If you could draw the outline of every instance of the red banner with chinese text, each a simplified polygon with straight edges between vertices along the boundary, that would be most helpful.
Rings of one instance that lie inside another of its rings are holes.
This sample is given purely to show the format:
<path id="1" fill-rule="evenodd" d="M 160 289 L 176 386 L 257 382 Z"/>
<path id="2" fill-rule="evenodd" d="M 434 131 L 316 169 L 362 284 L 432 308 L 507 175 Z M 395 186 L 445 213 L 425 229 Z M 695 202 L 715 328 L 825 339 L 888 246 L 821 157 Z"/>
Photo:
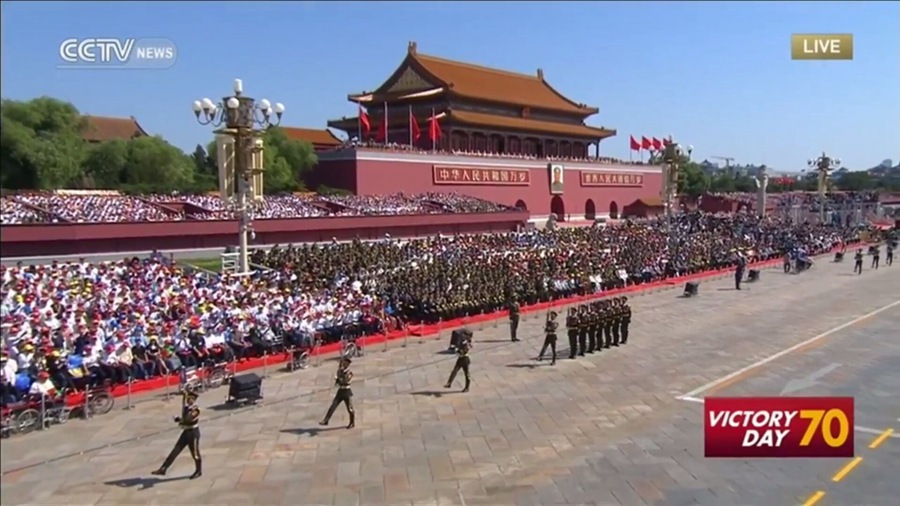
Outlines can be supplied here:
<path id="1" fill-rule="evenodd" d="M 581 186 L 588 187 L 642 187 L 644 184 L 644 174 L 586 171 L 580 171 Z"/>
<path id="2" fill-rule="evenodd" d="M 529 169 L 494 169 L 471 167 L 445 166 L 433 165 L 433 178 L 434 184 L 445 185 L 496 185 L 529 186 L 531 181 Z"/>

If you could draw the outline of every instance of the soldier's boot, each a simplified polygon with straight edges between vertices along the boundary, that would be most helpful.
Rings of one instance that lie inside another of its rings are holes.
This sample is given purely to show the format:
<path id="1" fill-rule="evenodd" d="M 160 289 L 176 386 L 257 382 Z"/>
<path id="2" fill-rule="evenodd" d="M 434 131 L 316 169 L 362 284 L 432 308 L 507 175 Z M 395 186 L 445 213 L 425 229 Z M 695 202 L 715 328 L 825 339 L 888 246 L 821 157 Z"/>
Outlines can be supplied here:
<path id="1" fill-rule="evenodd" d="M 334 413 L 336 407 L 336 403 L 333 402 L 328 411 L 326 415 L 322 421 L 320 421 L 320 425 L 324 426 L 328 425 L 330 420 Z"/>
<path id="2" fill-rule="evenodd" d="M 347 427 L 347 429 L 351 429 L 355 427 L 355 411 L 350 411 L 349 414 L 350 421 Z"/>
<path id="3" fill-rule="evenodd" d="M 167 471 L 167 468 L 163 466 L 151 472 L 152 475 L 157 476 L 165 476 Z"/>
<path id="4" fill-rule="evenodd" d="M 588 340 L 587 353 L 592 354 L 593 354 L 596 348 L 596 337 L 593 333 L 588 336 Z"/>
<path id="5" fill-rule="evenodd" d="M 196 459 L 195 462 L 195 471 L 190 477 L 191 480 L 196 479 L 202 476 L 202 460 L 200 459 Z"/>

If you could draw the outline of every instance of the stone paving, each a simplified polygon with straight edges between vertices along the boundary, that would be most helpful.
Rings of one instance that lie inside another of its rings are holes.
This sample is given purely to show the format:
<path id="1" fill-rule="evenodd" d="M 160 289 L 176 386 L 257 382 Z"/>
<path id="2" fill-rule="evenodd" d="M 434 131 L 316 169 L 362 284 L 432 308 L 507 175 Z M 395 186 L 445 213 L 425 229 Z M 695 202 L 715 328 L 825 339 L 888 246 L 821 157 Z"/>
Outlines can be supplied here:
<path id="1" fill-rule="evenodd" d="M 884 480 L 874 456 L 833 488 L 823 483 L 843 462 L 812 460 L 729 462 L 702 458 L 701 405 L 677 400 L 677 396 L 897 300 L 900 270 L 892 267 L 852 277 L 852 265 L 821 262 L 809 273 L 794 276 L 766 269 L 760 282 L 735 292 L 729 278 L 702 282 L 700 297 L 682 300 L 674 289 L 632 297 L 635 316 L 629 345 L 574 361 L 562 360 L 554 367 L 534 361 L 544 314 L 525 320 L 520 329 L 521 343 L 509 343 L 505 324 L 477 329 L 471 393 L 442 389 L 454 357 L 444 354 L 448 336 L 375 346 L 354 363 L 357 429 L 345 431 L 346 415 L 339 411 L 331 427 L 321 430 L 316 424 L 330 400 L 334 360 L 291 374 L 270 370 L 264 385 L 266 399 L 257 407 L 223 411 L 224 388 L 203 394 L 204 477 L 186 481 L 193 467 L 188 456 L 181 457 L 165 480 L 148 477 L 178 437 L 170 418 L 177 413 L 177 401 L 165 402 L 154 396 L 142 399 L 133 410 L 117 409 L 105 416 L 2 441 L 2 504 L 462 504 L 668 504 L 781 504 L 801 501 L 817 489 L 828 491 L 821 504 L 878 503 L 898 490 L 882 482 L 868 495 L 867 480 Z M 816 385 L 808 393 L 839 392 L 871 395 L 859 401 L 874 418 L 898 406 L 877 401 L 896 392 L 896 380 L 879 380 L 896 361 L 896 355 L 876 355 L 863 337 L 896 343 L 900 305 L 823 340 L 823 346 L 781 358 L 759 374 L 716 393 L 758 393 L 781 387 L 784 378 L 771 378 L 771 385 L 755 382 L 780 369 L 785 378 L 830 361 L 843 364 L 823 380 L 836 386 Z M 833 344 L 855 341 L 854 354 L 830 350 Z M 877 458 L 896 456 L 894 439 L 884 444 Z M 878 419 L 865 420 L 876 428 L 891 422 Z M 791 371 L 796 360 L 813 362 Z M 861 443 L 874 436 L 857 433 Z"/>

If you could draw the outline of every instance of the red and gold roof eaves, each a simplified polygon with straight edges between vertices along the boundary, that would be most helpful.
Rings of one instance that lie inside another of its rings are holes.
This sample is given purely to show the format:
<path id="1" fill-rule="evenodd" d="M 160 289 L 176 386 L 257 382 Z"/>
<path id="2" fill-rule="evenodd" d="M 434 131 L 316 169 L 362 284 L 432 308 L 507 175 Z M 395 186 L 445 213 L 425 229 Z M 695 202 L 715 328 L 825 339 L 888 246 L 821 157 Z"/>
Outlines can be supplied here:
<path id="1" fill-rule="evenodd" d="M 355 102 L 385 101 L 386 87 L 408 68 L 412 68 L 430 82 L 434 84 L 433 88 L 423 92 L 445 93 L 459 97 L 547 110 L 580 114 L 586 116 L 597 113 L 599 109 L 572 101 L 557 91 L 547 83 L 540 69 L 535 75 L 527 75 L 421 54 L 417 52 L 415 43 L 410 43 L 408 55 L 390 78 L 373 94 L 349 95 L 348 99 Z"/>
<path id="2" fill-rule="evenodd" d="M 593 127 L 581 124 L 573 124 L 543 121 L 530 119 L 494 115 L 464 111 L 451 110 L 447 113 L 451 121 L 469 125 L 525 132 L 535 132 L 600 139 L 617 135 L 615 130 Z"/>

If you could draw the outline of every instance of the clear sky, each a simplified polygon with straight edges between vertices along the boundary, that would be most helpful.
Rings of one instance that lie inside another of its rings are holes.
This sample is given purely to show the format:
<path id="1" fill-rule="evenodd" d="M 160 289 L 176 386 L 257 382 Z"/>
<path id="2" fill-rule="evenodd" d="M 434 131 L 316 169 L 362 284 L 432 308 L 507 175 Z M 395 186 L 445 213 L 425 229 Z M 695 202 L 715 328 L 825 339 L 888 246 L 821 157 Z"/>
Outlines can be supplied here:
<path id="1" fill-rule="evenodd" d="M 619 135 L 603 143 L 604 155 L 628 157 L 628 135 L 673 136 L 682 143 L 695 145 L 695 157 L 728 156 L 740 163 L 766 164 L 784 172 L 802 169 L 806 159 L 826 150 L 853 168 L 869 168 L 887 158 L 900 159 L 900 4 L 896 2 L 496 2 L 222 2 L 2 2 L 2 96 L 22 100 L 46 94 L 73 102 L 84 114 L 136 117 L 145 129 L 187 150 L 212 138 L 208 127 L 197 126 L 189 107 L 194 99 L 227 95 L 233 78 L 243 78 L 246 94 L 286 104 L 285 125 L 324 128 L 327 120 L 356 113 L 346 94 L 376 88 L 394 71 L 405 55 L 408 41 L 417 40 L 419 52 L 527 73 L 543 68 L 548 82 L 571 98 L 601 108 L 588 124 L 617 128 Z M 68 37 L 165 37 L 175 42 L 179 54 L 176 66 L 163 70 L 59 70 L 58 44 Z M 855 46 L 854 61 L 811 62 L 790 60 L 791 33 L 853 33 Z"/>

